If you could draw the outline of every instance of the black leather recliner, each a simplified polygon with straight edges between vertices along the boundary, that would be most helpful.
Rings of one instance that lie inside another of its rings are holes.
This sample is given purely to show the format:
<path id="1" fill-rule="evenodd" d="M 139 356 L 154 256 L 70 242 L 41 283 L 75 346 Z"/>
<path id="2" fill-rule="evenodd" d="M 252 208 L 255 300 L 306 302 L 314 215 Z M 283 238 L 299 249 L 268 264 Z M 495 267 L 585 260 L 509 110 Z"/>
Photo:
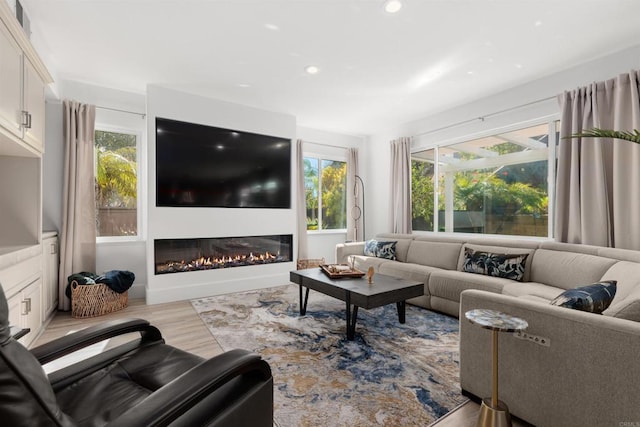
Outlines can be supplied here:
<path id="1" fill-rule="evenodd" d="M 159 330 L 144 320 L 136 319 L 111 321 L 73 333 L 29 351 L 11 337 L 8 321 L 8 307 L 4 293 L 0 286 L 0 424 L 8 426 L 205 426 L 273 426 L 273 380 L 269 365 L 257 355 L 244 350 L 232 350 L 207 360 L 165 344 Z M 89 345 L 127 333 L 135 333 L 139 338 L 103 352 L 98 355 L 46 375 L 41 365 Z"/>

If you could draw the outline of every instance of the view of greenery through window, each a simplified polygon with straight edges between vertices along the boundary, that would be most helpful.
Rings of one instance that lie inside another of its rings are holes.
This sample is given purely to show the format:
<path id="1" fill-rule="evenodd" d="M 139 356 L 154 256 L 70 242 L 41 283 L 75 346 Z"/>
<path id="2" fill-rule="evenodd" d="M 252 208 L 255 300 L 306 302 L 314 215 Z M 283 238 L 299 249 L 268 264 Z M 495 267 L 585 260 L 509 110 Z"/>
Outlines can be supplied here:
<path id="1" fill-rule="evenodd" d="M 97 236 L 137 236 L 137 168 L 136 155 L 137 139 L 136 135 L 123 133 L 95 130 L 95 161 L 97 224 Z"/>
<path id="2" fill-rule="evenodd" d="M 347 166 L 346 162 L 305 157 L 304 162 L 305 194 L 307 210 L 307 230 L 338 229 L 346 229 L 346 178 Z"/>
<path id="3" fill-rule="evenodd" d="M 447 146 L 438 147 L 438 177 L 436 182 L 435 176 L 436 150 L 431 149 L 412 154 L 412 226 L 414 230 L 464 232 L 473 233 L 536 236 L 548 236 L 548 123 L 528 128 Z M 434 205 L 438 201 L 438 226 L 435 230 Z"/>

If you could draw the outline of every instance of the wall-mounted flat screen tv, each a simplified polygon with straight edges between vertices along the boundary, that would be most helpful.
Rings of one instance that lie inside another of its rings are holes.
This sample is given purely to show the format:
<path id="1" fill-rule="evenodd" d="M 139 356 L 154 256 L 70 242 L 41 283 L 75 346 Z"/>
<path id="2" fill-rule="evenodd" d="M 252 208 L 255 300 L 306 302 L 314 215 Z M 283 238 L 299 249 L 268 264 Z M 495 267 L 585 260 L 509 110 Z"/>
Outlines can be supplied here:
<path id="1" fill-rule="evenodd" d="M 161 118 L 156 118 L 156 205 L 160 207 L 214 207 L 237 208 L 291 208 L 291 143 L 289 139 L 215 127 Z"/>

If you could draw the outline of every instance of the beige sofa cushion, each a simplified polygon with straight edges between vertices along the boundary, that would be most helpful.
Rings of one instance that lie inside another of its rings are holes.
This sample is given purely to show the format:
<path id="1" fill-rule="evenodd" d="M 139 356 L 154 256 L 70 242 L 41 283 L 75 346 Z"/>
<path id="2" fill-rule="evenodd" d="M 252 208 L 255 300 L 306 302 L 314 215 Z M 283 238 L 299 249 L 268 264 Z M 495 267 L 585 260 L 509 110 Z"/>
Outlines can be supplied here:
<path id="1" fill-rule="evenodd" d="M 564 289 L 564 290 L 591 284 L 600 281 L 603 275 L 616 261 L 612 259 L 604 258 L 592 255 L 543 249 L 538 249 L 533 257 L 530 280 L 534 282 L 542 283 Z"/>
<path id="2" fill-rule="evenodd" d="M 621 261 L 616 263 L 604 273 L 601 280 L 617 280 L 617 286 L 616 294 L 611 304 L 603 313 L 605 315 L 636 321 L 640 321 L 640 265 L 633 262 Z"/>
<path id="3" fill-rule="evenodd" d="M 367 271 L 369 267 L 373 267 L 374 271 L 378 272 L 381 264 L 389 262 L 396 262 L 387 259 L 368 256 L 362 255 L 354 255 L 355 260 L 354 265 L 355 268 L 365 272 Z"/>
<path id="4" fill-rule="evenodd" d="M 525 264 L 525 269 L 523 279 L 524 282 L 528 282 L 530 278 L 531 265 L 533 256 L 535 249 L 534 248 L 512 247 L 494 246 L 471 244 L 464 244 L 458 256 L 456 270 L 462 271 L 465 259 L 464 252 L 464 248 L 469 248 L 475 251 L 495 253 L 496 254 L 528 254 Z"/>
<path id="5" fill-rule="evenodd" d="M 510 283 L 515 283 L 512 280 L 501 278 L 448 270 L 439 270 L 431 273 L 429 280 L 429 292 L 432 296 L 436 296 L 453 301 L 460 302 L 460 292 L 469 289 L 474 289 L 483 290 L 495 293 L 501 293 L 504 286 Z"/>
<path id="6" fill-rule="evenodd" d="M 502 294 L 517 297 L 525 297 L 523 296 L 534 297 L 538 301 L 543 300 L 548 303 L 562 293 L 564 289 L 535 282 L 516 282 L 512 281 L 512 282 L 504 286 L 502 290 Z"/>
<path id="7" fill-rule="evenodd" d="M 401 239 L 381 238 L 377 238 L 386 241 L 397 241 L 396 250 L 396 256 L 397 260 L 403 262 L 407 262 L 407 253 L 412 242 L 412 239 Z"/>
<path id="8" fill-rule="evenodd" d="M 597 255 L 604 257 L 612 258 L 617 260 L 630 261 L 636 263 L 640 263 L 640 251 L 624 249 L 617 248 L 599 247 Z"/>
<path id="9" fill-rule="evenodd" d="M 393 262 L 384 263 L 379 266 L 378 273 L 409 280 L 419 281 L 425 284 L 425 295 L 428 295 L 428 283 L 430 275 L 433 271 L 440 270 L 433 267 L 409 263 L 404 263 L 395 261 Z"/>
<path id="10" fill-rule="evenodd" d="M 542 249 L 546 249 L 565 252 L 571 252 L 587 254 L 594 255 L 598 255 L 598 251 L 599 247 L 595 246 L 579 244 L 557 242 L 553 241 L 544 241 L 546 242 L 541 242 L 540 247 Z"/>
<path id="11" fill-rule="evenodd" d="M 407 254 L 407 262 L 435 267 L 450 270 L 456 270 L 458 257 L 460 253 L 462 245 L 461 243 L 437 242 L 421 241 L 416 240 L 412 241 Z"/>

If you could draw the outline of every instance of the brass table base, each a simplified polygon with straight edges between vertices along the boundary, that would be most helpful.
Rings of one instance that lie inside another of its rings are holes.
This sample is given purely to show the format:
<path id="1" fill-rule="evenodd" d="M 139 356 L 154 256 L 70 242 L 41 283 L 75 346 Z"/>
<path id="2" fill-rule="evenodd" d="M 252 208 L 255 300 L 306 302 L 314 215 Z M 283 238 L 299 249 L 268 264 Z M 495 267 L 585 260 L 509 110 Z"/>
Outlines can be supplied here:
<path id="1" fill-rule="evenodd" d="M 507 406 L 504 402 L 498 401 L 497 407 L 492 407 L 491 402 L 491 398 L 485 398 L 482 402 L 478 419 L 476 426 L 479 427 L 512 427 L 511 417 Z"/>

